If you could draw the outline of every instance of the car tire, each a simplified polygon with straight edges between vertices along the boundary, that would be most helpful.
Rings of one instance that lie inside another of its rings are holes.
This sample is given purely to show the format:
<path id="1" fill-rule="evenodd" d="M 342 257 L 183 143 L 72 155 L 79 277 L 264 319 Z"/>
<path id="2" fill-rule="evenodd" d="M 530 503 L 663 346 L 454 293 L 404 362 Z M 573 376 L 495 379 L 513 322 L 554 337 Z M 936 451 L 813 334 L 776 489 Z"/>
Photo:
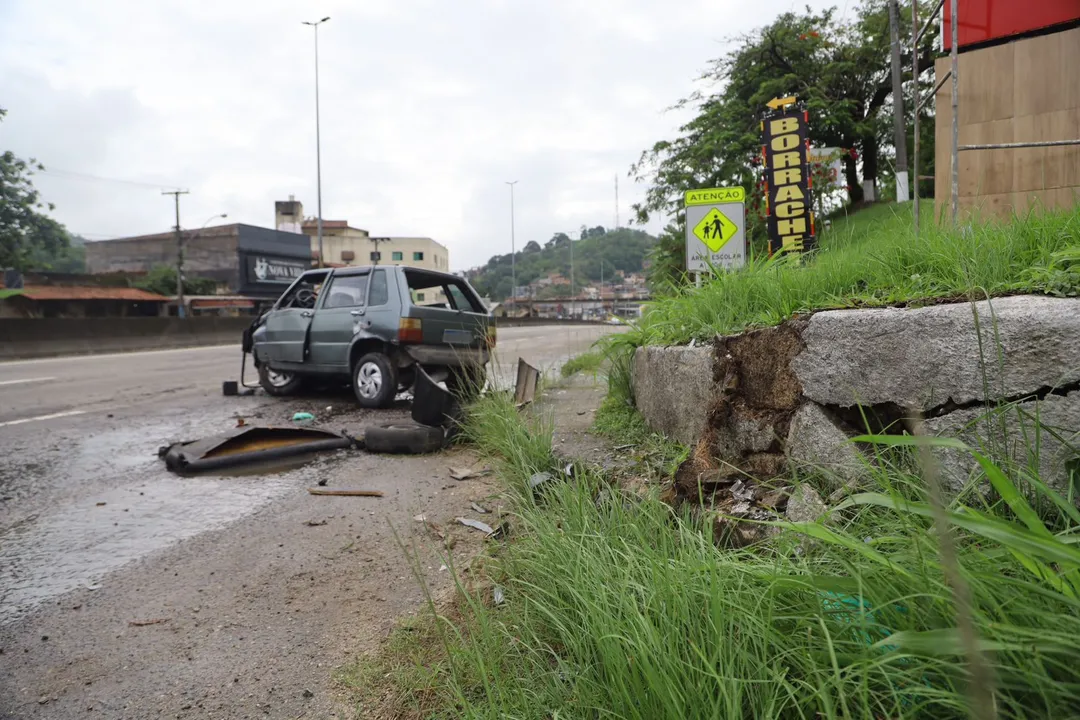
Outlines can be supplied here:
<path id="1" fill-rule="evenodd" d="M 385 354 L 375 352 L 364 355 L 354 365 L 352 373 L 352 385 L 359 404 L 366 408 L 386 408 L 392 403 L 398 391 L 398 375 L 397 368 Z"/>
<path id="2" fill-rule="evenodd" d="M 364 437 L 364 445 L 366 450 L 377 453 L 410 454 L 421 454 L 435 452 L 441 449 L 445 443 L 445 433 L 441 427 L 433 427 L 415 424 L 391 424 L 367 428 Z"/>
<path id="3" fill-rule="evenodd" d="M 297 374 L 272 370 L 266 363 L 259 365 L 258 371 L 260 383 L 263 389 L 270 395 L 279 397 L 288 396 L 296 393 L 303 384 L 303 377 Z"/>

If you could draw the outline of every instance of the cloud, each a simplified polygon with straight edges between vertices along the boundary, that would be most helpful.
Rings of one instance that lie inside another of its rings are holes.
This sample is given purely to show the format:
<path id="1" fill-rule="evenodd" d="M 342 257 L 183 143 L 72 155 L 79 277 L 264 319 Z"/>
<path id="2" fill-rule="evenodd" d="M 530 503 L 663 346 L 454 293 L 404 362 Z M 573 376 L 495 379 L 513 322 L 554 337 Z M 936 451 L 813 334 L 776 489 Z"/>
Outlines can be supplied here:
<path id="1" fill-rule="evenodd" d="M 0 7 L 0 103 L 11 112 L 0 128 L 0 146 L 66 171 L 189 188 L 182 201 L 184 226 L 199 226 L 209 216 L 226 211 L 232 220 L 270 226 L 274 201 L 294 193 L 311 215 L 316 209 L 313 32 L 299 21 L 332 17 L 319 31 L 324 215 L 381 234 L 429 235 L 450 247 L 452 267 L 465 269 L 509 250 L 509 193 L 505 180 L 516 181 L 517 246 L 585 225 L 614 223 L 614 175 L 620 174 L 621 219 L 645 191 L 625 177 L 629 166 L 653 141 L 670 136 L 686 116 L 663 110 L 694 89 L 693 77 L 724 48 L 721 40 L 766 22 L 791 4 L 777 0 L 743 4 L 698 0 L 669 4 L 651 0 L 548 0 L 540 4 L 507 0 L 334 0 L 315 3 L 290 0 L 155 0 L 102 0 L 98 2 L 9 0 Z M 68 228 L 95 238 L 161 231 L 173 224 L 171 199 L 148 187 L 44 174 L 37 184 Z"/>

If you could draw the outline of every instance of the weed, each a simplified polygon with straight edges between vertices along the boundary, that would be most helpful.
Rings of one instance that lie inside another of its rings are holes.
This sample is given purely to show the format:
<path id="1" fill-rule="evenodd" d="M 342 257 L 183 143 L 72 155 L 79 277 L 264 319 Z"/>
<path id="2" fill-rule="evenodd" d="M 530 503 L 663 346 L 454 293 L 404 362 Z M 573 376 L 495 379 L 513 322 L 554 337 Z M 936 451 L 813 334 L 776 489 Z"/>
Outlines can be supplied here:
<path id="1" fill-rule="evenodd" d="M 604 354 L 598 350 L 590 350 L 590 351 L 580 354 L 568 360 L 561 368 L 561 376 L 568 377 L 580 372 L 596 374 L 600 369 L 604 360 Z"/>

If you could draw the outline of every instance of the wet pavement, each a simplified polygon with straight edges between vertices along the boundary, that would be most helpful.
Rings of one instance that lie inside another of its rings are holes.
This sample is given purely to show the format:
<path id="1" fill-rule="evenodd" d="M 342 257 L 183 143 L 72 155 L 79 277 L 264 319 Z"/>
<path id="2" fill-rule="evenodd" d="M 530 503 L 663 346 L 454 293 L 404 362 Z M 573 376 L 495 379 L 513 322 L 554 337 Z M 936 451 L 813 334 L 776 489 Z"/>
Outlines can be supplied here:
<path id="1" fill-rule="evenodd" d="M 295 411 L 310 411 L 326 429 L 358 431 L 366 425 L 407 419 L 407 402 L 387 411 L 360 411 L 347 391 L 282 400 L 263 395 L 223 398 L 220 381 L 237 376 L 238 348 L 197 349 L 0 364 L 0 674 L 20 679 L 0 682 L 0 696 L 20 697 L 9 706 L 0 699 L 0 717 L 68 717 L 48 696 L 37 714 L 27 711 L 38 698 L 34 677 L 64 678 L 63 667 L 76 675 L 51 685 L 60 702 L 82 675 L 74 672 L 77 657 L 97 668 L 123 668 L 132 649 L 108 623 L 119 615 L 139 615 L 155 593 L 162 613 L 190 606 L 198 614 L 208 567 L 228 568 L 231 582 L 218 589 L 220 613 L 243 601 L 247 631 L 274 648 L 289 640 L 249 606 L 266 600 L 265 592 L 249 597 L 250 589 L 303 575 L 296 564 L 320 565 L 328 561 L 321 546 L 305 544 L 313 529 L 302 530 L 298 514 L 315 507 L 343 507 L 351 529 L 375 501 L 379 512 L 407 526 L 413 513 L 436 501 L 456 509 L 463 501 L 445 488 L 446 465 L 457 452 L 409 459 L 336 450 L 310 462 L 231 476 L 178 477 L 168 473 L 157 456 L 158 447 L 227 430 L 241 417 L 251 424 L 287 425 Z M 511 384 L 518 355 L 542 369 L 552 368 L 612 329 L 567 327 L 500 329 L 500 361 L 494 369 L 501 385 Z M 401 589 L 385 598 L 386 606 L 364 606 L 365 617 L 381 618 L 419 603 L 414 582 L 398 560 L 382 568 Z M 326 478 L 345 486 L 372 486 L 389 492 L 386 502 L 347 498 L 334 505 L 307 497 L 304 488 Z M 384 542 L 386 525 L 370 526 L 370 517 L 350 543 Z M 336 587 L 329 591 L 345 607 L 375 592 Z M 101 617 L 85 627 L 71 608 L 99 606 Z M 117 680 L 125 695 L 138 696 L 147 678 Z M 314 618 L 304 637 L 334 647 Z M 183 643 L 188 661 L 211 638 Z M 163 638 L 139 650 L 161 661 Z M 186 681 L 185 693 L 201 687 L 206 677 L 197 673 Z M 117 710 L 111 717 L 155 716 L 144 702 L 133 716 Z M 97 704 L 104 709 L 115 698 L 99 686 Z M 329 673 L 317 659 L 307 658 L 307 672 Z M 290 668 L 282 667 L 261 674 L 290 678 Z M 160 706 L 183 709 L 179 695 Z M 239 701 L 224 690 L 223 709 Z M 205 673 L 232 672 L 209 663 Z M 191 628 L 214 618 L 204 611 Z M 37 636 L 55 638 L 47 647 Z M 263 578 L 257 573 L 278 562 Z M 259 711 L 259 716 L 287 716 Z"/>

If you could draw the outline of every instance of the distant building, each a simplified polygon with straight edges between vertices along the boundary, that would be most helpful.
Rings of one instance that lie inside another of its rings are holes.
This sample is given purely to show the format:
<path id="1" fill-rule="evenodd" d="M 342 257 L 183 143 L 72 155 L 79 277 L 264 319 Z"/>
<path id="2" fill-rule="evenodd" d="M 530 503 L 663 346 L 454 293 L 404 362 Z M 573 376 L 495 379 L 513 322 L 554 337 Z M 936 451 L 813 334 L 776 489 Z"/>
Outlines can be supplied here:
<path id="1" fill-rule="evenodd" d="M 324 263 L 328 265 L 354 265 L 385 264 L 400 265 L 449 272 L 448 248 L 428 237 L 402 236 L 379 237 L 371 235 L 368 230 L 350 226 L 347 220 L 334 220 L 324 219 L 322 223 Z M 298 231 L 310 237 L 312 258 L 318 260 L 318 219 L 303 216 L 303 205 L 291 195 L 288 201 L 275 202 L 275 227 L 279 230 Z"/>
<path id="2" fill-rule="evenodd" d="M 310 247 L 306 235 L 267 229 L 239 223 L 208 227 L 195 232 L 183 231 L 184 276 L 214 279 L 222 291 L 255 298 L 274 299 L 298 276 L 311 267 Z M 86 243 L 86 265 L 89 273 L 146 272 L 159 265 L 175 266 L 177 261 L 177 242 L 175 232 L 162 233 Z"/>
<path id="3" fill-rule="evenodd" d="M 97 317 L 135 317 L 163 315 L 168 298 L 150 292 L 126 286 L 130 278 L 121 275 L 95 276 L 55 273 L 27 273 L 24 278 L 14 278 L 16 283 L 5 277 L 0 289 L 0 318 L 74 318 Z"/>

